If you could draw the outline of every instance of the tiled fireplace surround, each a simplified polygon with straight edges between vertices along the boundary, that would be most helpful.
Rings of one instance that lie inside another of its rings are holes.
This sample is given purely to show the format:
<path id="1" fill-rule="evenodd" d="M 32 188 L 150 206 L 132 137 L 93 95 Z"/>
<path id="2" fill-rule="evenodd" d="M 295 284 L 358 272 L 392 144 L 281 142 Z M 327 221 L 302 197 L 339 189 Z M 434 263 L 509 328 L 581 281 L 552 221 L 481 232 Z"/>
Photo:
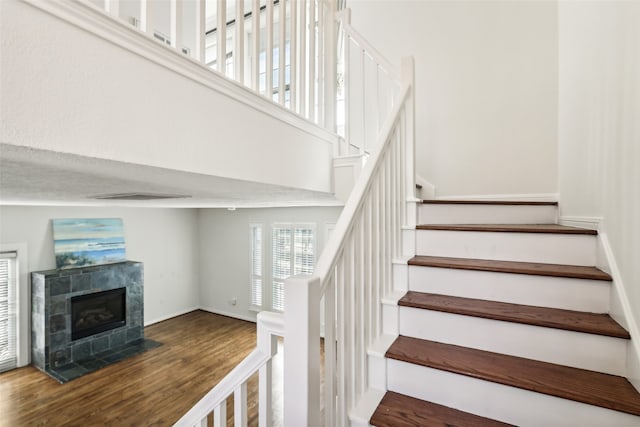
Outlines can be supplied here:
<path id="1" fill-rule="evenodd" d="M 51 270 L 32 273 L 32 364 L 61 382 L 65 382 L 114 362 L 160 344 L 144 339 L 143 322 L 143 264 L 139 262 L 128 261 L 120 263 L 64 270 Z M 71 335 L 71 298 L 74 297 L 122 287 L 126 287 L 126 325 L 73 341 Z"/>

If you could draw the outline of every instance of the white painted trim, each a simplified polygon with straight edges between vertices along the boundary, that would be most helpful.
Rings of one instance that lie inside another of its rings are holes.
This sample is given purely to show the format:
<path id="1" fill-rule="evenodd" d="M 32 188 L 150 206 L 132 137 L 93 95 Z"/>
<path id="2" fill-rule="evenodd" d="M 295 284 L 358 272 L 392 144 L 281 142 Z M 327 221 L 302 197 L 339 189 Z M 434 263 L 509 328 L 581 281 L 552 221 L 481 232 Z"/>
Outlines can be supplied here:
<path id="1" fill-rule="evenodd" d="M 178 311 L 171 314 L 162 316 L 158 318 L 148 321 L 144 322 L 144 327 L 146 327 L 167 320 L 195 311 L 199 310 L 201 308 L 198 306 L 193 306 L 193 307 L 183 310 Z"/>
<path id="2" fill-rule="evenodd" d="M 620 305 L 624 319 L 624 324 L 631 336 L 627 354 L 627 376 L 634 376 L 628 379 L 640 393 L 640 327 L 631 307 L 624 283 L 621 274 L 614 256 L 612 248 L 605 232 L 599 232 L 598 239 L 600 243 L 598 254 L 604 259 L 598 259 L 597 265 L 602 267 L 606 264 L 609 272 L 613 279 L 612 288 L 612 306 L 617 301 Z M 615 315 L 613 309 L 611 315 Z"/>
<path id="3" fill-rule="evenodd" d="M 200 306 L 199 309 L 205 311 L 215 314 L 238 319 L 251 322 L 256 323 L 257 321 L 255 317 L 248 316 L 240 314 L 216 309 Z"/>
<path id="4" fill-rule="evenodd" d="M 415 192 L 419 193 L 421 199 L 427 200 L 436 198 L 436 189 L 435 185 L 429 182 L 421 176 L 416 174 L 415 179 L 416 184 L 422 185 L 422 190 L 418 190 Z"/>
<path id="5" fill-rule="evenodd" d="M 543 193 L 539 194 L 507 194 L 485 195 L 464 195 L 442 196 L 436 197 L 437 200 L 457 200 L 480 201 L 533 201 L 554 202 L 558 201 L 559 197 L 558 193 Z"/>
<path id="6" fill-rule="evenodd" d="M 283 122 L 293 126 L 334 146 L 338 144 L 339 137 L 290 110 L 262 96 L 257 95 L 254 91 L 212 70 L 205 65 L 186 55 L 166 45 L 122 20 L 112 16 L 103 10 L 85 0 L 68 1 L 62 0 L 22 0 L 26 3 L 116 45 L 218 92 Z"/>
<path id="7" fill-rule="evenodd" d="M 17 264 L 16 268 L 18 276 L 17 281 L 17 314 L 16 337 L 17 341 L 16 346 L 16 367 L 22 367 L 30 364 L 31 358 L 31 284 L 29 272 L 27 245 L 24 241 L 19 243 L 0 243 L 0 252 L 17 252 Z"/>
<path id="8" fill-rule="evenodd" d="M 603 217 L 591 217 L 569 216 L 565 216 L 561 215 L 558 222 L 562 225 L 589 229 L 598 230 Z"/>

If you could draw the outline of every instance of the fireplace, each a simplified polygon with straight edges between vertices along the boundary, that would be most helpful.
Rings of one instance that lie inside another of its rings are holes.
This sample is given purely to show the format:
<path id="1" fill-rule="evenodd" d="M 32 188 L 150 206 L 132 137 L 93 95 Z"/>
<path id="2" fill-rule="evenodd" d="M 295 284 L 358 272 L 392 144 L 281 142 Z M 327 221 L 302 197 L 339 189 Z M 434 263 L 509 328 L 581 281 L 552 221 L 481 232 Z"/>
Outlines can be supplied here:
<path id="1" fill-rule="evenodd" d="M 71 337 L 74 341 L 78 339 L 90 336 L 126 325 L 126 288 L 125 287 L 84 295 L 76 296 L 71 298 Z"/>
<path id="2" fill-rule="evenodd" d="M 144 317 L 143 267 L 142 263 L 131 261 L 118 263 L 61 270 L 49 270 L 31 273 L 32 299 L 32 364 L 60 382 L 65 382 L 160 345 L 144 337 L 143 321 Z"/>

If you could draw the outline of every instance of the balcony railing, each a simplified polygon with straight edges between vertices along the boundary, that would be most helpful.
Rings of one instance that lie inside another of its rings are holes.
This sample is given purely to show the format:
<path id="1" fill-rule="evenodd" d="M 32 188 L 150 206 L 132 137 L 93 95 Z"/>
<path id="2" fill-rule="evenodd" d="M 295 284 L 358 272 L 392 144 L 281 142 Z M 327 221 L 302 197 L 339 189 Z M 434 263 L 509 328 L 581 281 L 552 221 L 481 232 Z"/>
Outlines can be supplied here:
<path id="1" fill-rule="evenodd" d="M 291 111 L 333 132 L 336 127 L 335 111 L 336 101 L 336 55 L 335 0 L 128 0 L 74 0 L 101 9 L 114 18 L 128 23 L 150 37 L 207 66 L 216 72 L 246 87 Z"/>

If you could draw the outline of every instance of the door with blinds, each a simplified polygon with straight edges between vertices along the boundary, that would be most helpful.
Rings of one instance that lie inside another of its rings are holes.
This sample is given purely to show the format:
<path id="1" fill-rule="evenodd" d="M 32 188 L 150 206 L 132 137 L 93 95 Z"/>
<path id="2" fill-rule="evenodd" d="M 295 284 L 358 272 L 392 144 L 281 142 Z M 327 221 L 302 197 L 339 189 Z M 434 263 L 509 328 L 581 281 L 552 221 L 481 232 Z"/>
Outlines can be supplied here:
<path id="1" fill-rule="evenodd" d="M 15 368 L 17 363 L 17 356 L 16 347 L 17 339 L 16 328 L 17 324 L 16 313 L 17 300 L 16 277 L 16 252 L 2 252 L 0 255 L 0 372 Z"/>

